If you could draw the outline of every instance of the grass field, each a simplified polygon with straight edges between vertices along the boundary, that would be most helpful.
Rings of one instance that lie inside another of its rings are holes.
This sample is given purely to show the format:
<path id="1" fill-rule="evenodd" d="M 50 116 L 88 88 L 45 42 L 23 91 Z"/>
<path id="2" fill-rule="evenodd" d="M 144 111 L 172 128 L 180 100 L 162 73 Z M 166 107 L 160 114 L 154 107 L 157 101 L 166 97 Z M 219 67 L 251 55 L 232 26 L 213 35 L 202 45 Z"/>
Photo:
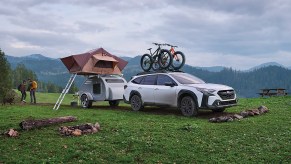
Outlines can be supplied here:
<path id="1" fill-rule="evenodd" d="M 69 106 L 72 95 L 67 96 L 63 105 L 56 111 L 52 110 L 53 106 L 59 95 L 55 94 L 45 94 L 37 93 L 39 105 L 24 104 L 0 106 L 0 133 L 2 134 L 10 128 L 15 128 L 20 132 L 20 136 L 16 138 L 10 138 L 0 134 L 0 163 L 291 163 L 291 97 L 280 97 L 245 99 L 240 99 L 238 106 L 226 110 L 227 113 L 233 113 L 248 109 L 256 108 L 263 104 L 269 108 L 270 112 L 261 116 L 249 117 L 239 121 L 220 123 L 209 123 L 208 119 L 216 115 L 209 111 L 202 111 L 198 117 L 188 118 L 182 116 L 179 111 L 173 109 L 147 108 L 139 112 L 133 112 L 128 104 L 123 104 L 117 109 L 110 109 L 106 102 L 97 103 L 90 109 L 83 109 Z M 76 116 L 78 121 L 26 131 L 20 130 L 18 123 L 29 118 L 41 119 L 46 118 L 59 117 L 60 116 Z M 62 125 L 73 125 L 99 122 L 101 126 L 101 131 L 97 133 L 78 137 L 64 137 L 59 135 L 58 128 Z"/>

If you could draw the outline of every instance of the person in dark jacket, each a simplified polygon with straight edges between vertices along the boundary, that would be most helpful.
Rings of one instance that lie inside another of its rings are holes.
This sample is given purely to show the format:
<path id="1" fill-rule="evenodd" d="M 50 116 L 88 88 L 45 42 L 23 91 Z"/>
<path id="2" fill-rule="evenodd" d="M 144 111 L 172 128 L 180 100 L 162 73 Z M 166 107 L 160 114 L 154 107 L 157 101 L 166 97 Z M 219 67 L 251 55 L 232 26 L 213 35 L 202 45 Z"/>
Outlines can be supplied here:
<path id="1" fill-rule="evenodd" d="M 22 96 L 21 97 L 21 101 L 25 103 L 26 101 L 25 102 L 26 96 L 26 80 L 23 80 L 23 81 L 20 86 L 20 91 Z"/>

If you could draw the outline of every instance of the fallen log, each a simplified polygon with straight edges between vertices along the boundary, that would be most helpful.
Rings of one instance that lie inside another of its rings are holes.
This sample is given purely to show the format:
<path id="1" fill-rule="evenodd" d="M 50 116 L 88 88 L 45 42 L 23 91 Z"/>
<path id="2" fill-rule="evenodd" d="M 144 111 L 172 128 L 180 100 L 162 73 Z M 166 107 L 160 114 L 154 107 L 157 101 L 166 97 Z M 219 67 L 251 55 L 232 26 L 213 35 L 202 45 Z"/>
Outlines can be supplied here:
<path id="1" fill-rule="evenodd" d="M 53 124 L 57 124 L 67 122 L 72 122 L 77 120 L 77 118 L 72 116 L 67 116 L 63 117 L 51 118 L 47 119 L 35 120 L 34 119 L 26 120 L 22 121 L 19 125 L 22 129 L 27 130 L 28 130 L 41 127 L 48 126 Z"/>

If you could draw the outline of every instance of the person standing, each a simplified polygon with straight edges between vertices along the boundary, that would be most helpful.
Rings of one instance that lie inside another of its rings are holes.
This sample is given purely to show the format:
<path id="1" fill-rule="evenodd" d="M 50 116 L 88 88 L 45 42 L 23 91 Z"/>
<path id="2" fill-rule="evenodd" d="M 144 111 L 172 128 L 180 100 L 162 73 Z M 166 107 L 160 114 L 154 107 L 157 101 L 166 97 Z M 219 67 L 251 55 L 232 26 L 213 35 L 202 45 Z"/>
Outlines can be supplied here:
<path id="1" fill-rule="evenodd" d="M 29 80 L 29 89 L 30 93 L 31 103 L 37 104 L 36 103 L 36 101 L 35 92 L 37 88 L 37 82 L 31 79 L 27 79 Z"/>
<path id="2" fill-rule="evenodd" d="M 24 81 L 20 84 L 19 91 L 20 91 L 22 96 L 21 97 L 21 101 L 25 103 L 26 103 L 25 98 L 26 100 L 26 80 L 22 80 Z"/>

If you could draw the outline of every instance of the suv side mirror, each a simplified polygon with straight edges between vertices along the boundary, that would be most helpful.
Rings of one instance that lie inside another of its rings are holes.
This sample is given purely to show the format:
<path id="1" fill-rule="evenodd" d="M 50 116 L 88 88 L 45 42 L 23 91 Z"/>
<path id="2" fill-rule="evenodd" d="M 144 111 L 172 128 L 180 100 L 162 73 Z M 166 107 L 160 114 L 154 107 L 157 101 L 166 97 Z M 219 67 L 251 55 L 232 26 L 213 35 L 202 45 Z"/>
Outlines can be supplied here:
<path id="1" fill-rule="evenodd" d="M 176 85 L 172 82 L 165 82 L 164 85 L 167 86 L 174 87 Z"/>

